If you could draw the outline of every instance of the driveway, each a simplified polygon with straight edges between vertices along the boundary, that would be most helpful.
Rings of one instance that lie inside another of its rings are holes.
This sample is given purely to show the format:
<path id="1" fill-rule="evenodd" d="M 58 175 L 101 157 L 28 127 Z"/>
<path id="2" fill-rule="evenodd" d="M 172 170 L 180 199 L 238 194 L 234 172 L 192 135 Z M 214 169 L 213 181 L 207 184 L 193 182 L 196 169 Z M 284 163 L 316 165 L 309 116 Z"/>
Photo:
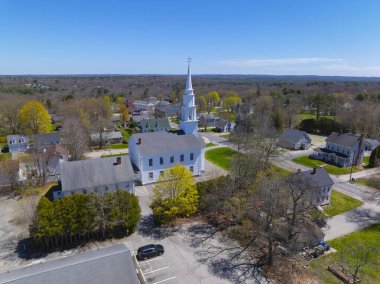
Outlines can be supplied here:
<path id="1" fill-rule="evenodd" d="M 142 210 L 142 219 L 137 232 L 128 238 L 124 243 L 129 247 L 131 251 L 135 251 L 141 246 L 151 243 L 159 243 L 164 246 L 165 252 L 161 259 L 153 260 L 146 265 L 142 265 L 143 272 L 148 272 L 147 279 L 149 284 L 158 283 L 182 283 L 186 284 L 203 283 L 211 284 L 236 283 L 240 270 L 233 266 L 229 253 L 222 253 L 218 256 L 212 257 L 221 248 L 225 248 L 228 241 L 218 234 L 213 234 L 212 227 L 200 221 L 195 220 L 193 222 L 168 228 L 156 228 L 154 225 L 149 204 L 152 193 L 153 184 L 145 186 L 137 186 L 136 190 Z M 255 283 L 250 279 L 245 282 L 246 283 Z"/>

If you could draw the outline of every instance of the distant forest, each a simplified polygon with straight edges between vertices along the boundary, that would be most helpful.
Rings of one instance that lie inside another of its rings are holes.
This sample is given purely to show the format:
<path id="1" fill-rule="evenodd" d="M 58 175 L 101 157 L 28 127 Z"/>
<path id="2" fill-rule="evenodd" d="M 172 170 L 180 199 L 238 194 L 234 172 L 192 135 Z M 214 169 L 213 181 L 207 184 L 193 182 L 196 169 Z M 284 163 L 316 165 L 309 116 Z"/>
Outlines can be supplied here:
<path id="1" fill-rule="evenodd" d="M 177 94 L 185 89 L 185 75 L 134 75 L 126 76 L 110 75 L 68 76 L 0 76 L 0 94 L 19 94 L 32 95 L 42 100 L 63 101 L 69 98 L 108 96 L 113 97 L 121 96 L 128 100 L 143 99 L 153 96 L 160 98 L 168 98 L 173 92 Z M 258 92 L 265 96 L 274 93 L 312 95 L 316 93 L 342 93 L 355 96 L 361 94 L 380 95 L 380 78 L 352 77 L 299 76 L 217 75 L 193 75 L 193 85 L 196 95 L 203 95 L 211 91 L 217 91 L 223 95 L 224 91 L 236 91 L 241 98 L 247 97 Z"/>

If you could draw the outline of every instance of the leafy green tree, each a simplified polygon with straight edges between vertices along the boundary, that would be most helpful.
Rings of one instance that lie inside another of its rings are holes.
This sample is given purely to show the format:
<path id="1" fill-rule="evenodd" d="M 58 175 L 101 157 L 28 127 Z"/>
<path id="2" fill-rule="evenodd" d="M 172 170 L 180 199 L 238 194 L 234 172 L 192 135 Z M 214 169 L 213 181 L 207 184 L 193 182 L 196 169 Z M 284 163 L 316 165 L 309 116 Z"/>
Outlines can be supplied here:
<path id="1" fill-rule="evenodd" d="M 379 167 L 380 165 L 380 146 L 377 146 L 372 152 L 370 157 L 369 160 L 369 166 L 370 168 L 375 167 Z"/>
<path id="2" fill-rule="evenodd" d="M 45 108 L 39 101 L 31 100 L 22 106 L 19 112 L 19 120 L 21 131 L 22 129 L 25 134 L 45 133 L 50 131 L 50 126 L 51 118 L 48 112 Z"/>
<path id="3" fill-rule="evenodd" d="M 241 98 L 236 95 L 234 96 L 230 96 L 223 99 L 223 107 L 225 110 L 229 110 L 236 105 L 241 102 Z"/>
<path id="4" fill-rule="evenodd" d="M 299 129 L 309 133 L 313 133 L 317 132 L 318 127 L 318 123 L 316 119 L 310 118 L 311 119 L 306 119 L 302 120 L 299 126 Z"/>
<path id="5" fill-rule="evenodd" d="M 151 206 L 155 220 L 159 224 L 167 223 L 174 220 L 179 217 L 189 217 L 193 215 L 197 212 L 199 195 L 195 184 L 195 180 L 191 172 L 185 167 L 178 164 L 175 167 L 166 169 L 159 179 L 153 190 L 153 196 Z"/>

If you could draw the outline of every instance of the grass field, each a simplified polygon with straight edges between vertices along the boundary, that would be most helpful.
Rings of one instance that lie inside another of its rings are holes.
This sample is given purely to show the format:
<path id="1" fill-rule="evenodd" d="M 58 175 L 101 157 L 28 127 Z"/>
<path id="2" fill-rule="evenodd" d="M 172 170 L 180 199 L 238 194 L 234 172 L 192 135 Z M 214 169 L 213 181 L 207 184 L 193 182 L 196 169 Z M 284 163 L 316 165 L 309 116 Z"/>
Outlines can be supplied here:
<path id="1" fill-rule="evenodd" d="M 379 247 L 380 235 L 380 223 L 377 223 L 367 228 L 333 240 L 328 243 L 339 252 L 339 251 L 348 248 L 352 243 L 354 241 L 360 240 L 365 246 L 372 247 Z M 318 275 L 322 281 L 327 284 L 338 284 L 343 283 L 337 279 L 334 275 L 327 270 L 327 266 L 335 262 L 339 254 L 335 253 L 321 257 L 318 259 L 310 263 L 311 266 Z M 367 266 L 362 269 L 369 277 L 363 278 L 361 283 L 366 284 L 376 283 L 380 283 L 380 253 L 376 253 L 374 261 L 375 263 L 371 266 Z"/>
<path id="2" fill-rule="evenodd" d="M 213 149 L 206 151 L 205 155 L 206 159 L 227 171 L 229 170 L 231 166 L 230 164 L 232 157 L 238 153 L 234 150 L 227 147 L 222 147 L 220 148 Z M 276 172 L 282 175 L 287 175 L 291 173 L 291 172 L 281 168 L 274 165 L 270 167 Z"/>
<path id="3" fill-rule="evenodd" d="M 324 166 L 324 167 L 328 173 L 335 175 L 339 175 L 350 174 L 351 168 L 352 167 L 342 168 L 336 166 L 330 165 L 318 160 L 312 159 L 308 156 L 303 156 L 296 158 L 292 159 L 292 161 L 298 164 L 312 168 L 315 167 L 320 166 Z M 358 172 L 363 170 L 363 168 L 359 166 L 354 166 L 353 168 L 353 172 Z"/>
<path id="4" fill-rule="evenodd" d="M 213 143 L 212 143 L 208 143 L 204 146 L 207 147 L 212 147 L 217 145 Z"/>
<path id="5" fill-rule="evenodd" d="M 331 205 L 325 206 L 323 208 L 325 213 L 329 216 L 333 216 L 341 214 L 347 211 L 351 210 L 360 206 L 364 203 L 361 201 L 346 195 L 335 190 L 332 190 L 331 197 Z"/>
<path id="6" fill-rule="evenodd" d="M 368 177 L 356 180 L 356 183 L 373 188 L 379 190 L 380 190 L 380 175 L 373 175 Z"/>
<path id="7" fill-rule="evenodd" d="M 117 154 L 105 155 L 101 156 L 101 158 L 116 157 L 123 156 L 127 156 L 128 154 L 129 153 L 125 153 L 121 154 Z"/>
<path id="8" fill-rule="evenodd" d="M 218 166 L 227 171 L 230 169 L 230 164 L 232 157 L 238 153 L 234 150 L 227 147 L 220 147 L 222 148 L 218 148 L 206 151 L 205 155 L 206 159 Z"/>
<path id="9" fill-rule="evenodd" d="M 114 144 L 109 147 L 112 149 L 123 149 L 128 148 L 128 144 Z"/>
<path id="10" fill-rule="evenodd" d="M 309 119 L 313 118 L 316 119 L 316 114 L 302 113 L 303 114 L 298 114 L 297 117 L 300 121 L 305 119 Z M 332 116 L 321 116 L 319 117 L 324 117 L 332 119 L 334 119 L 334 117 Z"/>

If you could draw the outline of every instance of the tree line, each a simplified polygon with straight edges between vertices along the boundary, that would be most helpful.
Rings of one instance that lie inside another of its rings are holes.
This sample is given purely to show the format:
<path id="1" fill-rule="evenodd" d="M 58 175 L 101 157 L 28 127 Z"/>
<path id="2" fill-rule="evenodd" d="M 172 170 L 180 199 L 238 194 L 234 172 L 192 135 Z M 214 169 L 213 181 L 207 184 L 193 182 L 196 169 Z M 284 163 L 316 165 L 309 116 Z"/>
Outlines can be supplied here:
<path id="1" fill-rule="evenodd" d="M 93 239 L 99 240 L 103 240 L 109 237 L 118 237 L 128 235 L 134 232 L 140 219 L 141 210 L 139 206 L 138 197 L 124 190 L 118 190 L 114 192 L 102 192 L 86 194 L 75 194 L 52 201 L 45 197 L 42 197 L 38 204 L 30 229 L 30 235 L 35 242 L 47 249 L 69 246 Z"/>

